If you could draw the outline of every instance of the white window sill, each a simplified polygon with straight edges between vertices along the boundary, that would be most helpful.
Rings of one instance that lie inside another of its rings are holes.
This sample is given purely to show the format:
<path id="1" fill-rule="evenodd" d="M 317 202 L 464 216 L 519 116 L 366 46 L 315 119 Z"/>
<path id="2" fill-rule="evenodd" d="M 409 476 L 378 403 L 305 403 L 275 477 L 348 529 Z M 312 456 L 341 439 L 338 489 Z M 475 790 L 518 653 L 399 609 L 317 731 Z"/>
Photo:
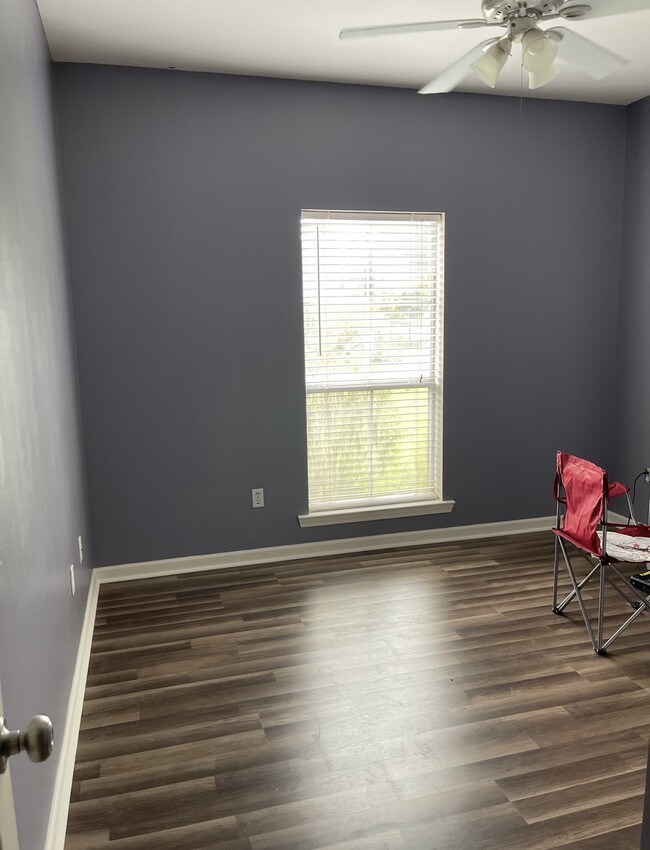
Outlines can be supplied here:
<path id="1" fill-rule="evenodd" d="M 343 524 L 367 521 L 436 514 L 451 512 L 455 504 L 453 500 L 438 500 L 434 501 L 422 501 L 376 506 L 369 506 L 326 511 L 320 511 L 298 516 L 298 520 L 301 527 L 308 527 Z"/>

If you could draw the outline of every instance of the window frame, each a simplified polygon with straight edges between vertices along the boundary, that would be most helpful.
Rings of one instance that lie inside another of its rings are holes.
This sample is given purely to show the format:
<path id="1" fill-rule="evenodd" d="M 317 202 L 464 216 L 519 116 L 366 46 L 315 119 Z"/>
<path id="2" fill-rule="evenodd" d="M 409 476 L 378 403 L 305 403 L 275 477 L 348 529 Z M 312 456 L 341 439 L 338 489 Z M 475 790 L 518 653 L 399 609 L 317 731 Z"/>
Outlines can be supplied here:
<path id="1" fill-rule="evenodd" d="M 308 358 L 305 349 L 305 409 L 307 427 L 309 418 L 308 399 L 309 394 L 343 392 L 373 392 L 394 389 L 414 390 L 428 387 L 429 459 L 429 486 L 425 494 L 392 494 L 320 503 L 313 499 L 310 492 L 308 513 L 298 516 L 302 527 L 356 522 L 375 519 L 451 512 L 455 502 L 443 499 L 443 431 L 444 363 L 445 217 L 442 213 L 324 210 L 306 209 L 301 211 L 301 241 L 303 310 L 306 304 L 305 245 L 302 234 L 304 221 L 341 220 L 418 222 L 435 221 L 438 225 L 435 271 L 436 282 L 431 295 L 436 299 L 436 312 L 431 329 L 431 368 L 426 380 L 415 382 L 411 379 L 369 382 L 359 381 L 310 385 L 308 377 Z M 307 435 L 307 462 L 309 465 L 309 439 Z M 306 313 L 302 320 L 305 332 Z"/>

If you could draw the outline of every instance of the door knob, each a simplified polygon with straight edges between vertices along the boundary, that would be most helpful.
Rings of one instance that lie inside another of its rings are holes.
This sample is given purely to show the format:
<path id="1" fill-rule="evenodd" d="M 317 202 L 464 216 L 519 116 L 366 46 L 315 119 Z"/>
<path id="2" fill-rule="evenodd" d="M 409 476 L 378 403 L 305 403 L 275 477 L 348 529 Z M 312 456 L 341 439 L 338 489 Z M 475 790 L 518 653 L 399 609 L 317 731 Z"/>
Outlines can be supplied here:
<path id="1" fill-rule="evenodd" d="M 53 727 L 50 718 L 44 715 L 36 715 L 30 722 L 24 731 L 11 732 L 7 729 L 4 718 L 0 716 L 0 774 L 5 772 L 7 765 L 7 761 L 11 756 L 24 751 L 32 762 L 42 762 L 50 757 L 54 744 Z"/>

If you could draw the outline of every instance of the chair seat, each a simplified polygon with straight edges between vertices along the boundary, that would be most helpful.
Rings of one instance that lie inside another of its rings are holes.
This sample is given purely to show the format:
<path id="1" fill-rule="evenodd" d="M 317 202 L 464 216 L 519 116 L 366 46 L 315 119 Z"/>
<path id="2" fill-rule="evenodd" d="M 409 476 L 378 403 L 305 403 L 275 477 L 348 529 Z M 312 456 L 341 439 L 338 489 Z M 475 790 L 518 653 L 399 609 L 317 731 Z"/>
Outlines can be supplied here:
<path id="1" fill-rule="evenodd" d="M 606 541 L 607 556 L 621 562 L 638 563 L 644 563 L 650 561 L 650 537 L 632 536 L 628 534 L 614 531 L 608 531 Z M 597 532 L 602 546 L 602 531 Z"/>

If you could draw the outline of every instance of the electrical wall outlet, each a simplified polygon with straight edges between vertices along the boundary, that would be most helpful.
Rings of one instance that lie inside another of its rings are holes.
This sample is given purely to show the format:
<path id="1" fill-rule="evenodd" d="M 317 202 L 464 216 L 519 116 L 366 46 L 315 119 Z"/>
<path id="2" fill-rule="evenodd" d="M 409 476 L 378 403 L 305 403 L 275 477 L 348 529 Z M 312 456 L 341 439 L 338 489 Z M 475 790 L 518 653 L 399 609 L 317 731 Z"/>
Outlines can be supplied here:
<path id="1" fill-rule="evenodd" d="M 264 492 L 263 488 L 256 488 L 251 490 L 252 498 L 252 508 L 264 508 Z"/>
<path id="2" fill-rule="evenodd" d="M 74 596 L 76 588 L 75 584 L 74 565 L 75 564 L 71 564 L 69 569 L 70 573 L 70 579 L 71 595 Z"/>
<path id="3" fill-rule="evenodd" d="M 83 542 L 81 534 L 78 538 L 79 560 L 80 566 L 81 564 L 82 566 L 84 557 Z"/>
<path id="4" fill-rule="evenodd" d="M 645 471 L 645 482 L 648 484 L 650 484 L 650 467 L 647 467 Z"/>

